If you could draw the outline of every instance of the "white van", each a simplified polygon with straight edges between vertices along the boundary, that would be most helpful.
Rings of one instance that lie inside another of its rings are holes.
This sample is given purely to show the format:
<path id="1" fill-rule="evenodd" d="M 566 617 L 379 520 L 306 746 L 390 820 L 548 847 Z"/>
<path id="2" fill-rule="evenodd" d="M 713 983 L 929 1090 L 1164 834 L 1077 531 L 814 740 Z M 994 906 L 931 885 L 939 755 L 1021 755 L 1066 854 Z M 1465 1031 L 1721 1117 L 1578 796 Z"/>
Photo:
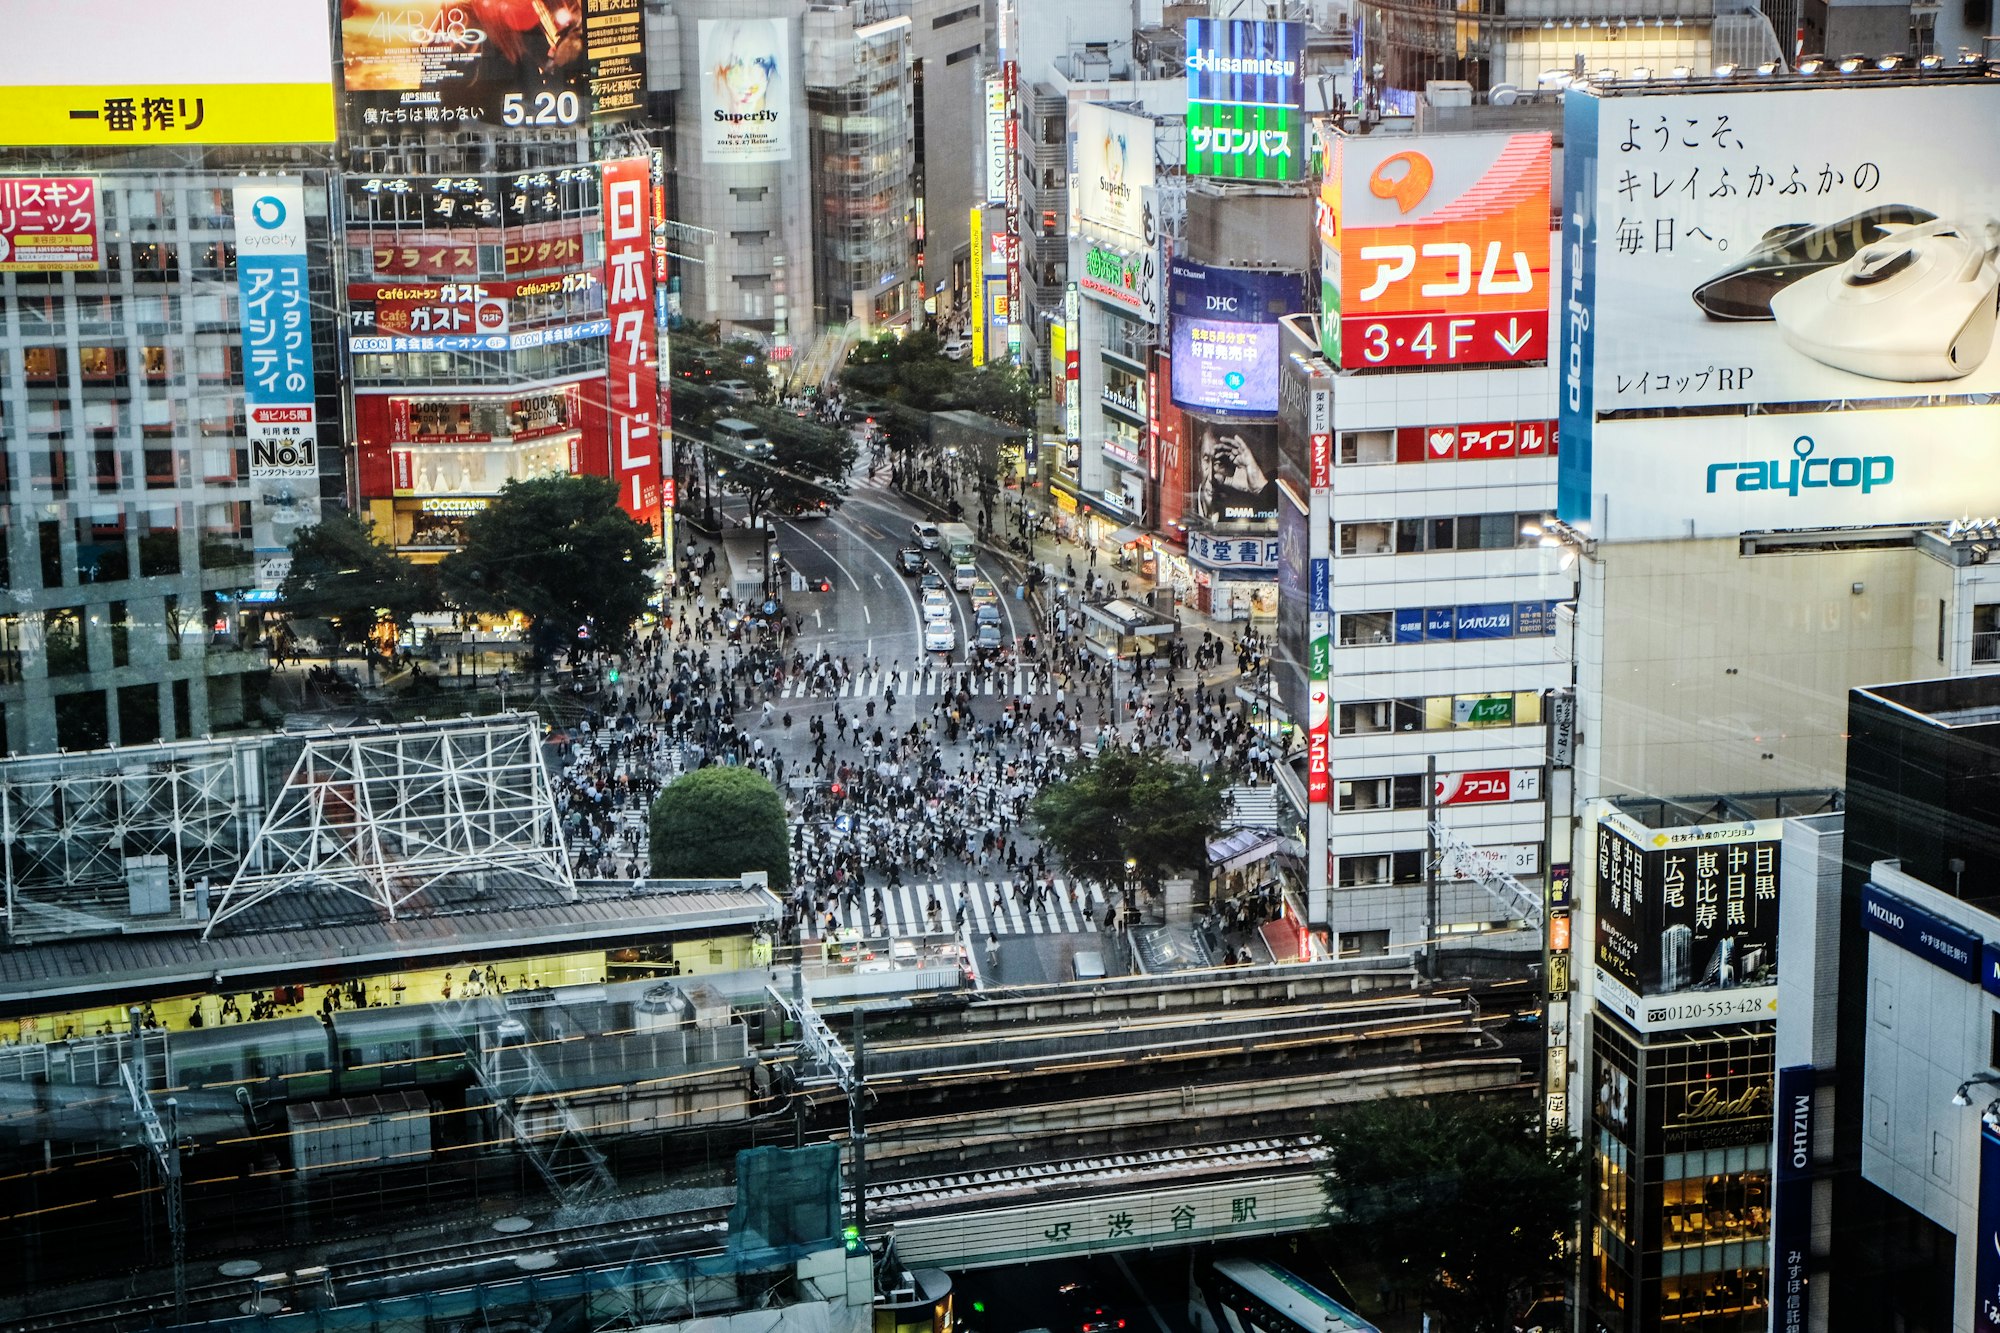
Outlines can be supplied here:
<path id="1" fill-rule="evenodd" d="M 741 418 L 724 417 L 713 421 L 710 428 L 712 442 L 748 457 L 760 458 L 769 457 L 774 448 L 761 426 Z"/>
<path id="2" fill-rule="evenodd" d="M 1096 951 L 1079 951 L 1072 957 L 1072 971 L 1075 980 L 1081 982 L 1101 981 L 1106 978 L 1106 972 L 1102 954 Z"/>

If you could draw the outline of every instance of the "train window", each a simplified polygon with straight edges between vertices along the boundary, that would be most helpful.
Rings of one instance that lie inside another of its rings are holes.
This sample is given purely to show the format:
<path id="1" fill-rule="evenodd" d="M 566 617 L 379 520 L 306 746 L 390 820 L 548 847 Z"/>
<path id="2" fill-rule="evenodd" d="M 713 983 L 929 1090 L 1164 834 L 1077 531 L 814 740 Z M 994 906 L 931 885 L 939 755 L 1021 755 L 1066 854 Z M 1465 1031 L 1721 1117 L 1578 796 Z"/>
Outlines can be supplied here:
<path id="1" fill-rule="evenodd" d="M 353 1069 L 363 1063 L 361 1048 L 348 1047 L 342 1049 L 342 1068 L 347 1069 Z"/>
<path id="2" fill-rule="evenodd" d="M 391 1048 L 393 1052 L 390 1058 L 399 1061 L 407 1062 L 415 1056 L 415 1043 L 406 1041 L 397 1043 Z"/>

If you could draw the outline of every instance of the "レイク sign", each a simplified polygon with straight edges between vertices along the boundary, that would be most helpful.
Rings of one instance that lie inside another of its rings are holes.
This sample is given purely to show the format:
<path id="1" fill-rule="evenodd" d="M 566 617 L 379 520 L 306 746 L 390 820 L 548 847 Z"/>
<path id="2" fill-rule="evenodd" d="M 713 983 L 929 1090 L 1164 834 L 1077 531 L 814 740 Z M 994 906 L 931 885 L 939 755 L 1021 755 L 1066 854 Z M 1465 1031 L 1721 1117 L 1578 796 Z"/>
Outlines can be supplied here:
<path id="1" fill-rule="evenodd" d="M 660 517 L 657 343 L 653 319 L 650 218 L 651 168 L 646 158 L 626 158 L 603 164 L 606 311 L 610 324 L 609 386 L 611 470 L 623 509 L 637 521 L 655 527 Z"/>

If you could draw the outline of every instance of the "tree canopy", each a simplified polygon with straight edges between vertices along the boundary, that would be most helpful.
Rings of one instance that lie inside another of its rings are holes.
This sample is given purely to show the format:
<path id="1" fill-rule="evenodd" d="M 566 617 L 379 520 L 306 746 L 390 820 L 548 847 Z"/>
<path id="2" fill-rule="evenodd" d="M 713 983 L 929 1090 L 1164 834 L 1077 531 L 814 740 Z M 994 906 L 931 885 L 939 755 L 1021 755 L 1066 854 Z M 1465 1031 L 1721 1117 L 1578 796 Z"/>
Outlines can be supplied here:
<path id="1" fill-rule="evenodd" d="M 509 482 L 488 507 L 464 522 L 462 548 L 442 563 L 439 574 L 446 593 L 463 609 L 491 613 L 519 612 L 531 620 L 531 644 L 538 659 L 545 660 L 580 643 L 609 651 L 622 650 L 630 640 L 633 624 L 646 609 L 652 589 L 649 569 L 661 557 L 646 528 L 619 509 L 614 482 L 602 477 L 554 475 Z M 578 629 L 588 626 L 588 638 L 579 640 Z"/>
<path id="2" fill-rule="evenodd" d="M 968 409 L 981 412 L 1013 425 L 1030 428 L 1034 425 L 1036 396 L 1032 378 L 1022 367 L 998 364 L 977 367 L 947 358 L 936 334 L 925 329 L 901 338 L 887 335 L 854 348 L 839 378 L 847 390 L 922 412 Z"/>
<path id="3" fill-rule="evenodd" d="M 773 447 L 768 458 L 751 458 L 730 450 L 728 459 L 716 458 L 717 466 L 726 472 L 722 484 L 746 496 L 752 517 L 768 512 L 787 517 L 824 502 L 835 507 L 845 498 L 846 479 L 858 452 L 851 435 L 788 411 L 745 406 L 735 409 L 735 415 L 762 428 Z"/>
<path id="4" fill-rule="evenodd" d="M 751 768 L 707 766 L 682 776 L 664 789 L 649 810 L 650 873 L 662 878 L 733 878 L 750 871 L 766 871 L 771 889 L 782 893 L 790 887 L 790 846 L 783 798 L 767 779 Z"/>
<path id="5" fill-rule="evenodd" d="M 1174 761 L 1157 746 L 1135 753 L 1123 747 L 1106 750 L 1074 769 L 1066 779 L 1044 787 L 1031 804 L 1029 818 L 1042 841 L 1056 853 L 1070 873 L 1112 881 L 1124 876 L 1128 859 L 1138 880 L 1154 888 L 1173 873 L 1195 873 L 1206 869 L 1208 841 L 1220 828 L 1224 811 L 1224 779 L 1203 775 L 1196 767 Z"/>
<path id="6" fill-rule="evenodd" d="M 1453 1329 L 1511 1331 L 1513 1317 L 1538 1285 L 1566 1272 L 1565 1252 L 1582 1200 L 1582 1162 L 1573 1139 L 1546 1137 L 1537 1109 L 1529 1103 L 1462 1096 L 1423 1100 L 1409 1097 L 1353 1104 L 1341 1109 L 1321 1130 L 1327 1152 L 1325 1184 L 1331 1226 L 1369 1254 L 1387 1275 L 1406 1274 L 1402 1288 L 1445 1316 Z"/>
<path id="7" fill-rule="evenodd" d="M 378 536 L 372 524 L 345 511 L 330 511 L 316 524 L 298 529 L 290 546 L 292 563 L 279 588 L 279 602 L 290 615 L 328 619 L 337 628 L 343 642 L 366 641 L 379 620 L 385 617 L 402 626 L 415 612 L 436 608 L 440 599 L 432 573 L 402 560 Z"/>

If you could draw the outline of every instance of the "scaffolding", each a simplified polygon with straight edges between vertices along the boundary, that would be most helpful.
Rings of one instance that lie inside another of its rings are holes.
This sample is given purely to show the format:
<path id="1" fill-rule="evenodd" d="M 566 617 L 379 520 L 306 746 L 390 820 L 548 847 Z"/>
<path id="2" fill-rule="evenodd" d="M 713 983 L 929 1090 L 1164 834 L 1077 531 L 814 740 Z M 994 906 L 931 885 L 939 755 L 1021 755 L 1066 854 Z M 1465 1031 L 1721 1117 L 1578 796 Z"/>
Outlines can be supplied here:
<path id="1" fill-rule="evenodd" d="M 393 918 L 415 897 L 447 877 L 512 873 L 549 883 L 572 901 L 576 896 L 534 716 L 504 715 L 333 731 L 173 743 L 0 761 L 0 871 L 4 878 L 4 927 L 12 943 L 214 925 L 288 889 L 334 889 L 358 896 Z M 209 886 L 221 886 L 211 920 Z"/>

